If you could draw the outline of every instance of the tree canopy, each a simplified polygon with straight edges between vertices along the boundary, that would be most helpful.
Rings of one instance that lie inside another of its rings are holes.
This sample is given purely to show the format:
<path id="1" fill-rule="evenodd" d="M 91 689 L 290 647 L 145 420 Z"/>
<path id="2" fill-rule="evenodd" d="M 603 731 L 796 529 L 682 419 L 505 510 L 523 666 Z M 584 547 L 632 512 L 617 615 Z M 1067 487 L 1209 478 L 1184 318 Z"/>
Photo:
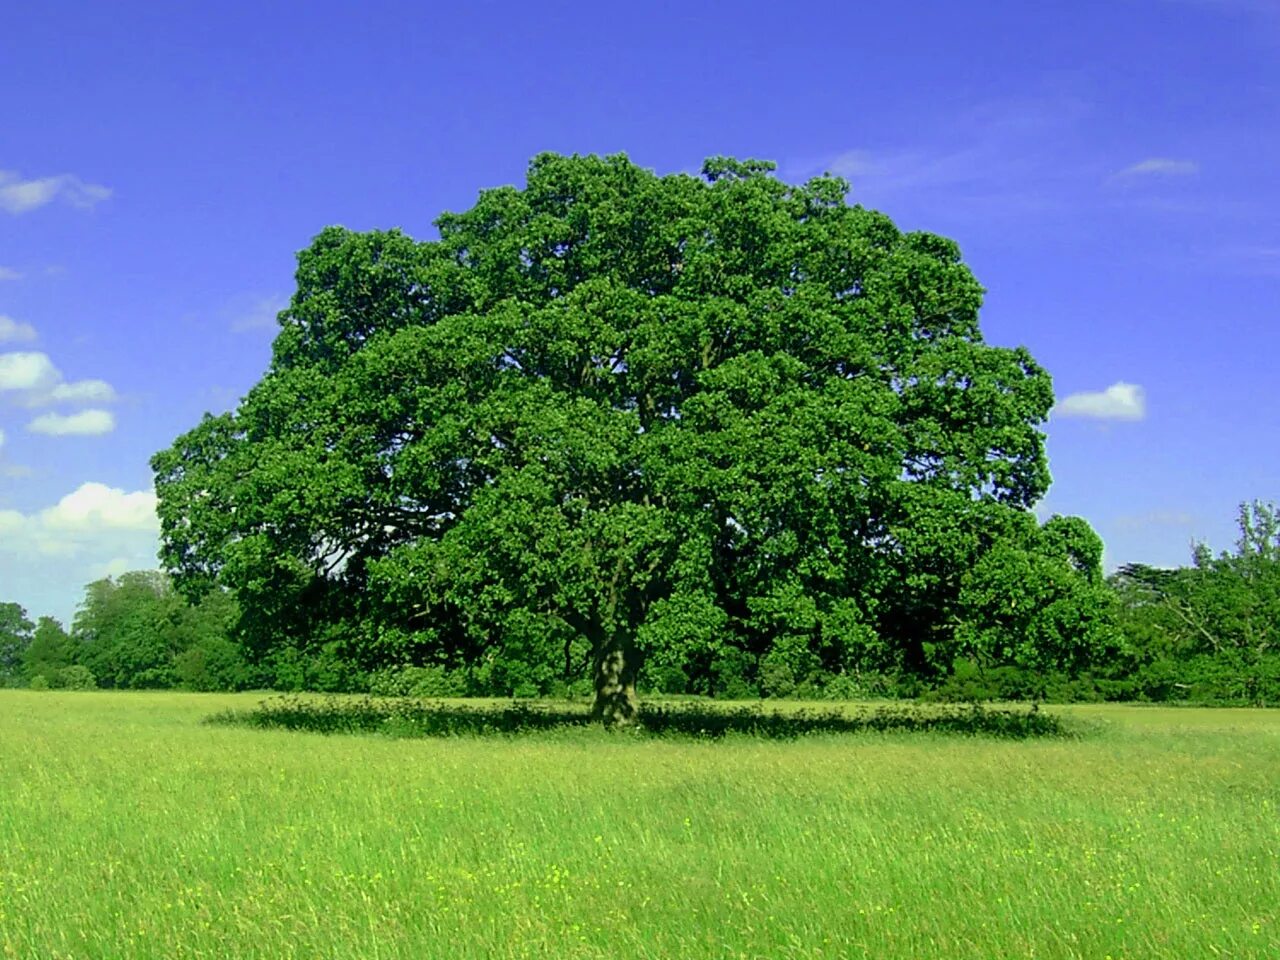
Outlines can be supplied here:
<path id="1" fill-rule="evenodd" d="M 1105 624 L 1096 607 L 1101 545 L 1082 520 L 1059 520 L 1040 529 L 1029 510 L 1050 484 L 1040 425 L 1054 402 L 1050 378 L 1025 349 L 986 344 L 977 324 L 983 291 L 950 239 L 900 230 L 884 215 L 846 202 L 848 183 L 829 175 L 788 186 L 764 162 L 709 159 L 700 176 L 653 174 L 620 157 L 540 155 L 531 162 L 525 186 L 484 190 L 471 211 L 439 217 L 439 240 L 418 242 L 398 231 L 324 230 L 298 258 L 297 289 L 280 319 L 270 367 L 234 412 L 208 417 L 154 458 L 165 566 L 189 597 L 218 584 L 232 589 L 239 606 L 238 635 L 255 658 L 285 647 L 342 649 L 366 664 L 464 662 L 517 672 L 553 663 L 594 677 L 597 711 L 606 721 L 630 716 L 638 677 L 713 674 L 717 663 L 748 657 L 779 684 L 815 670 L 944 672 L 957 655 L 1012 662 L 1063 663 L 1098 641 Z"/>

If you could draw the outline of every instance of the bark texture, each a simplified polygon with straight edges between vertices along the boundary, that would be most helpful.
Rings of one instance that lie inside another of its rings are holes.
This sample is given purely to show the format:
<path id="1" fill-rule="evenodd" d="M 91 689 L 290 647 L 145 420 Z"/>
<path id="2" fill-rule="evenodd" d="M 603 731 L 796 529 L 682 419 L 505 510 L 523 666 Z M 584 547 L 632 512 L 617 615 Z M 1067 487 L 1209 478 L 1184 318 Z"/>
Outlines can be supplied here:
<path id="1" fill-rule="evenodd" d="M 638 702 L 636 694 L 636 679 L 637 669 L 635 653 L 626 643 L 616 643 L 597 653 L 595 667 L 595 701 L 592 716 L 607 726 L 624 725 L 634 723 L 638 713 Z"/>

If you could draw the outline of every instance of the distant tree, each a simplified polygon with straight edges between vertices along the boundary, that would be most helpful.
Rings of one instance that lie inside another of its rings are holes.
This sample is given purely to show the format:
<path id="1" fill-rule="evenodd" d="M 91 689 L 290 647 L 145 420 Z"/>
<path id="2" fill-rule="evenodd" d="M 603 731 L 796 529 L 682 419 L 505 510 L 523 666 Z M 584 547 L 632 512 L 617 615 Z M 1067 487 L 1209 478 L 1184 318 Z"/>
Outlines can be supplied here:
<path id="1" fill-rule="evenodd" d="M 159 571 L 131 571 L 114 578 L 105 578 L 88 585 L 73 624 L 76 662 L 86 666 L 102 686 L 121 688 L 160 688 L 180 686 L 198 690 L 243 689 L 252 681 L 240 649 L 228 641 L 229 627 L 235 616 L 234 600 L 223 590 L 210 591 L 200 602 L 192 604 L 174 590 L 168 576 Z"/>
<path id="2" fill-rule="evenodd" d="M 1204 544 L 1197 545 L 1193 558 L 1195 566 L 1203 575 L 1200 605 L 1209 623 L 1205 638 L 1217 634 L 1220 653 L 1224 644 L 1247 671 L 1272 654 L 1280 653 L 1280 516 L 1275 505 L 1255 501 L 1240 505 L 1237 520 L 1240 533 L 1234 553 L 1225 551 L 1215 557 Z"/>
<path id="3" fill-rule="evenodd" d="M 1193 687 L 1198 682 L 1217 688 L 1218 695 L 1249 701 L 1263 699 L 1264 687 L 1272 689 L 1272 700 L 1280 690 L 1280 515 L 1273 504 L 1256 502 L 1241 504 L 1238 515 L 1239 537 L 1234 550 L 1214 555 L 1204 542 L 1194 545 L 1191 566 L 1167 570 L 1134 563 L 1121 568 L 1112 580 L 1124 607 L 1123 627 L 1148 662 L 1165 663 L 1164 672 L 1177 675 L 1180 686 Z"/>
<path id="4" fill-rule="evenodd" d="M 197 602 L 186 605 L 181 623 L 180 651 L 173 657 L 173 672 L 179 686 L 193 691 L 227 691 L 242 690 L 258 684 L 259 676 L 246 661 L 243 650 L 230 636 L 237 612 L 235 602 L 228 591 L 219 589 L 205 593 Z"/>
<path id="5" fill-rule="evenodd" d="M 102 686 L 123 688 L 161 688 L 173 685 L 172 659 L 178 648 L 174 631 L 184 601 L 172 591 L 164 574 L 154 571 L 132 571 L 115 578 L 106 578 L 89 584 L 73 622 L 73 632 L 78 644 L 77 661 L 90 669 Z"/>
<path id="6" fill-rule="evenodd" d="M 1120 643 L 1115 624 L 1115 598 L 1104 582 L 1102 571 L 1103 541 L 1080 518 L 1055 516 L 1038 529 L 1029 517 L 1023 521 L 1024 537 L 1008 536 L 982 556 L 962 578 L 958 636 L 962 653 L 981 663 L 1004 663 L 1029 668 L 1043 679 L 1053 667 L 1073 672 L 1087 667 L 1103 649 L 1114 648 Z"/>
<path id="7" fill-rule="evenodd" d="M 400 233 L 326 229 L 299 257 L 296 292 L 281 318 L 270 369 L 234 412 L 207 418 L 154 458 L 165 566 L 190 597 L 221 584 L 237 595 L 240 639 L 258 660 L 285 648 L 343 653 L 371 666 L 409 662 L 469 663 L 477 675 L 538 687 L 585 668 L 594 678 L 597 716 L 609 722 L 631 718 L 643 669 L 672 682 L 760 664 L 764 682 L 778 689 L 860 665 L 926 675 L 947 670 L 961 644 L 1006 648 L 991 632 L 957 633 L 962 619 L 989 601 L 968 578 L 1049 485 L 1041 424 L 1053 402 L 1050 379 L 1026 351 L 985 344 L 977 322 L 983 292 L 950 239 L 898 230 L 886 216 L 845 203 L 848 184 L 832 176 L 789 187 L 763 162 L 710 159 L 701 176 L 657 176 L 621 158 L 543 156 L 533 160 L 525 187 L 484 190 L 472 211 L 440 217 L 440 241 L 417 243 Z M 1093 573 L 1039 561 L 1027 570 L 1055 584 L 1024 599 L 1057 607 L 1037 621 L 1038 661 L 1075 656 L 1094 634 L 1064 609 Z"/>
<path id="8" fill-rule="evenodd" d="M 70 665 L 72 655 L 71 640 L 59 621 L 52 617 L 42 616 L 38 620 L 32 639 L 23 656 L 23 662 L 25 678 L 29 684 L 40 676 L 52 687 L 59 687 L 58 676 L 61 671 Z"/>
<path id="9" fill-rule="evenodd" d="M 24 654 L 31 641 L 34 625 L 27 617 L 26 611 L 18 603 L 6 602 L 0 604 L 0 687 L 20 685 L 25 682 L 24 661 Z"/>

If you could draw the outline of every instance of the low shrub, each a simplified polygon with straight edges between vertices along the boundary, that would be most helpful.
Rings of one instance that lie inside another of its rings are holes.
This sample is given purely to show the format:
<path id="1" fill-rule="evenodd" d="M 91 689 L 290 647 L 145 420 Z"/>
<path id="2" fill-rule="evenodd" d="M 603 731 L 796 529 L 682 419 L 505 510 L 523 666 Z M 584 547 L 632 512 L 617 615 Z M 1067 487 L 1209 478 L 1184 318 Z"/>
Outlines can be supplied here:
<path id="1" fill-rule="evenodd" d="M 451 671 L 441 665 L 419 666 L 405 666 L 378 671 L 370 675 L 369 693 L 376 696 L 389 697 L 445 698 L 460 697 L 467 695 L 467 677 L 463 671 Z"/>
<path id="2" fill-rule="evenodd" d="M 61 689 L 72 690 L 91 690 L 97 688 L 96 678 L 88 668 L 82 665 L 72 665 L 60 669 L 56 676 L 56 686 Z"/>

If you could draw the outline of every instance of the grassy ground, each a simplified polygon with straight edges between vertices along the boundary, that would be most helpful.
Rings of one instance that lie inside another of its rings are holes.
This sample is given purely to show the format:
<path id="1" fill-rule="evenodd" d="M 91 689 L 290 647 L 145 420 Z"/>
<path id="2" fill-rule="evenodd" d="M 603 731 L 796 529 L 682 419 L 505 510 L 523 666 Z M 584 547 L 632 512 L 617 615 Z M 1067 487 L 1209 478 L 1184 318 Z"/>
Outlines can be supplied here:
<path id="1" fill-rule="evenodd" d="M 644 740 L 584 729 L 514 738 L 421 740 L 319 735 L 201 725 L 203 715 L 257 702 L 256 696 L 0 692 L 0 956 L 26 958 L 506 958 L 1039 958 L 1280 958 L 1280 712 L 1103 707 L 1070 710 L 1106 722 L 1103 731 L 1085 740 L 1012 742 L 931 735 L 868 734 L 785 742 Z"/>

